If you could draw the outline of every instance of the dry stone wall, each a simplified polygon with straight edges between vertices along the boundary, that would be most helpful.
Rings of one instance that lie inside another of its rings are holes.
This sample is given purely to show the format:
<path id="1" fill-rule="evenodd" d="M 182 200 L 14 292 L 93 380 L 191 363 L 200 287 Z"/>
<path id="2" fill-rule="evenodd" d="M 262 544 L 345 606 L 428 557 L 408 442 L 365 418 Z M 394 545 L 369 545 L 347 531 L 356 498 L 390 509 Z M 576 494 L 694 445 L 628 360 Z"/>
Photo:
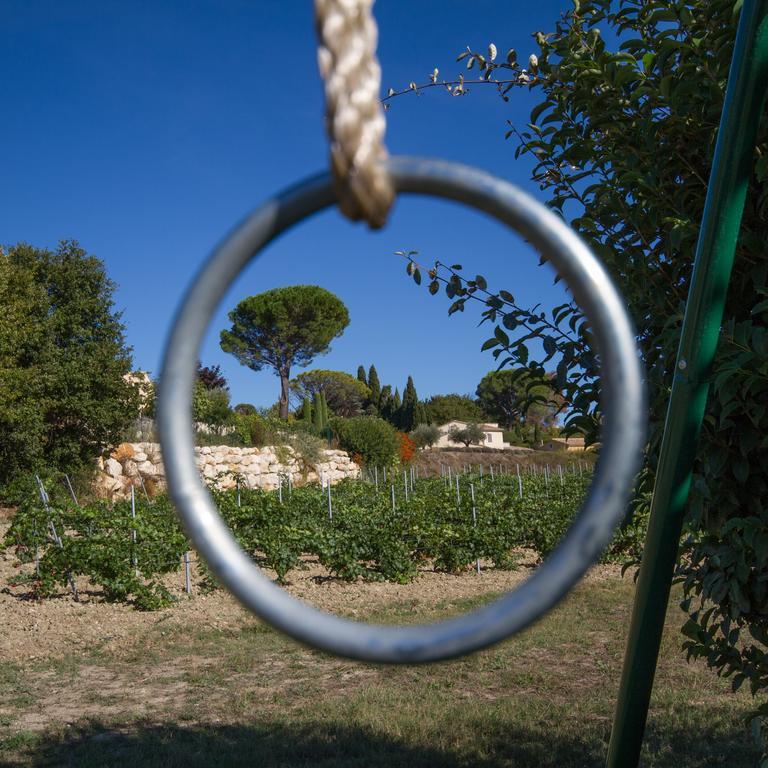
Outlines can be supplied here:
<path id="1" fill-rule="evenodd" d="M 344 451 L 327 449 L 323 451 L 323 460 L 314 466 L 309 465 L 288 446 L 255 448 L 247 448 L 224 446 L 195 447 L 197 466 L 205 483 L 224 490 L 236 487 L 237 479 L 246 487 L 273 490 L 290 480 L 295 486 L 318 482 L 334 484 L 345 478 L 357 478 L 361 470 Z M 122 443 L 107 455 L 98 459 L 97 476 L 94 488 L 99 495 L 110 498 L 124 498 L 130 494 L 130 487 L 143 485 L 152 494 L 166 489 L 165 475 L 159 443 Z"/>

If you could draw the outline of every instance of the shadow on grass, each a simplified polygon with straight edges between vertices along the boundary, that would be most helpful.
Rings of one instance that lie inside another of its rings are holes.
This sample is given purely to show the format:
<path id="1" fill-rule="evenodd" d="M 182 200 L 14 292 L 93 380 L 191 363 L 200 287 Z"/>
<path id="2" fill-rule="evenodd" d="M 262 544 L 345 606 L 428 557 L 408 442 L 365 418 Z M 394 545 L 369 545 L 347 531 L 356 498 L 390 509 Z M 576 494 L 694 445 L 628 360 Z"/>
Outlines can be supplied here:
<path id="1" fill-rule="evenodd" d="M 194 768 L 205 766 L 256 766 L 263 768 L 530 768 L 555 765 L 559 768 L 603 768 L 606 743 L 594 733 L 583 741 L 542 730 L 512 728 L 499 721 L 479 735 L 476 743 L 452 748 L 413 744 L 365 729 L 331 723 L 283 724 L 132 725 L 123 729 L 95 723 L 70 729 L 65 736 L 44 735 L 16 754 L 13 765 L 90 767 L 120 765 L 144 768 Z M 707 733 L 683 731 L 665 734 L 662 749 L 646 756 L 641 765 L 656 768 L 712 768 L 716 766 L 751 768 L 756 757 L 745 740 L 743 731 L 719 735 L 719 749 L 707 744 Z M 436 734 L 435 742 L 452 743 L 451 734 Z"/>

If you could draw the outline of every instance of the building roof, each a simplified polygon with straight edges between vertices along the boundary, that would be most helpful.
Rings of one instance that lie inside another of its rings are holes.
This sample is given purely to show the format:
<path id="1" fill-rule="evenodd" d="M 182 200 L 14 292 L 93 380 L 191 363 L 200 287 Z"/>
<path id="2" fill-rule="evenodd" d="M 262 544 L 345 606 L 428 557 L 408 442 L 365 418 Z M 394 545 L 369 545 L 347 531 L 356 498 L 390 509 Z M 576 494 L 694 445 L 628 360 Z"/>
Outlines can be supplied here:
<path id="1" fill-rule="evenodd" d="M 477 423 L 484 431 L 489 432 L 503 432 L 503 429 L 498 426 L 498 424 L 488 423 Z M 462 421 L 454 419 L 441 426 L 443 428 L 448 427 L 454 425 L 460 425 L 466 427 L 471 422 Z"/>

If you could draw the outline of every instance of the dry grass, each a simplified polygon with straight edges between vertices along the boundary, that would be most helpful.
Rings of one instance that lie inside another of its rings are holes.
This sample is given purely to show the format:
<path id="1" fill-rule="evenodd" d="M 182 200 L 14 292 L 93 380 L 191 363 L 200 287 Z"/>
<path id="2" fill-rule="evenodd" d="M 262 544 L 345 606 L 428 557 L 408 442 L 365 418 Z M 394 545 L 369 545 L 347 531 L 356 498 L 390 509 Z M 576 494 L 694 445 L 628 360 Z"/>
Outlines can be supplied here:
<path id="1" fill-rule="evenodd" d="M 41 653 L 42 634 L 29 629 L 29 653 L 0 666 L 0 764 L 98 766 L 126 763 L 137 766 L 322 766 L 326 768 L 449 766 L 595 768 L 602 765 L 617 687 L 634 586 L 610 567 L 594 571 L 557 610 L 521 636 L 473 657 L 445 664 L 397 668 L 352 663 L 310 651 L 281 636 L 243 612 L 226 594 L 194 598 L 158 614 L 143 614 L 94 601 L 86 610 L 90 622 L 98 616 L 104 631 L 79 644 L 76 634 L 58 634 L 57 647 Z M 681 614 L 674 606 L 669 615 L 643 760 L 644 767 L 702 768 L 706 766 L 752 767 L 756 756 L 741 718 L 751 705 L 748 695 L 731 695 L 726 684 L 700 664 L 686 664 L 679 651 Z M 502 584 L 489 573 L 486 581 L 470 574 L 435 583 L 426 578 L 406 587 L 325 582 L 293 588 L 314 602 L 369 621 L 401 623 L 438 618 L 486 601 Z M 45 629 L 69 598 L 36 605 L 3 596 L 37 615 L 37 626 Z"/>

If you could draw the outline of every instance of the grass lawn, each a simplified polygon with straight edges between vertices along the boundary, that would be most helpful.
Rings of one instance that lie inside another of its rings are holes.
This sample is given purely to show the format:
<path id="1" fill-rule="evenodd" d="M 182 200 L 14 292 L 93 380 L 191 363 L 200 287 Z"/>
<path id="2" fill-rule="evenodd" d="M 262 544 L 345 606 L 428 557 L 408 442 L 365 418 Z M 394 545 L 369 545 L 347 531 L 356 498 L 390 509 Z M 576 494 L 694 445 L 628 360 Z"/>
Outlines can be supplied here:
<path id="1" fill-rule="evenodd" d="M 6 663 L 0 667 L 0 765 L 103 766 L 320 766 L 327 768 L 446 766 L 596 768 L 603 763 L 617 688 L 634 586 L 631 580 L 612 573 L 588 577 L 563 605 L 526 633 L 490 650 L 456 662 L 418 667 L 379 667 L 340 660 L 307 650 L 245 615 L 236 627 L 174 620 L 172 611 L 138 627 L 131 642 L 117 650 L 98 647 L 74 649 L 53 660 Z M 679 650 L 682 613 L 671 607 L 643 756 L 643 766 L 685 768 L 709 766 L 752 767 L 758 759 L 742 717 L 752 705 L 749 695 L 735 694 L 701 664 L 686 664 Z M 409 600 L 375 605 L 363 616 L 372 621 L 404 622 L 436 618 L 472 607 L 488 597 L 450 600 L 449 596 L 429 611 Z"/>

